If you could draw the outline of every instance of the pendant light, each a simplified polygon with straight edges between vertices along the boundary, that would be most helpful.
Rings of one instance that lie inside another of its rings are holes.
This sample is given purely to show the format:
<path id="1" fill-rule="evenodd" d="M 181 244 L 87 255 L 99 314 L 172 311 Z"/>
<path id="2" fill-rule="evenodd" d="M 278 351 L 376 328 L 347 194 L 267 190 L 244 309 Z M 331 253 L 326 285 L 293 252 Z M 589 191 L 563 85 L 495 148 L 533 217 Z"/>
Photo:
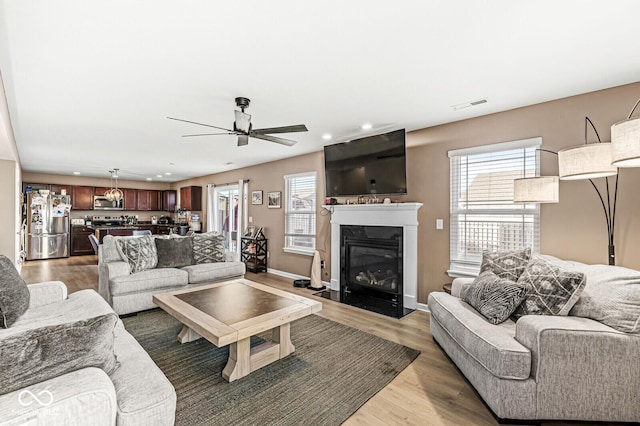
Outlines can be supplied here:
<path id="1" fill-rule="evenodd" d="M 119 168 L 114 169 L 109 171 L 111 175 L 111 188 L 105 192 L 105 195 L 109 201 L 115 202 L 120 201 L 123 197 L 123 191 L 118 188 L 118 174 Z M 115 189 L 113 186 L 113 178 L 115 178 Z"/>
<path id="2" fill-rule="evenodd" d="M 640 98 L 633 107 L 626 120 L 613 124 L 611 128 L 612 142 L 612 165 L 618 167 L 640 167 L 640 116 L 634 119 L 630 119 L 636 108 L 640 103 Z"/>

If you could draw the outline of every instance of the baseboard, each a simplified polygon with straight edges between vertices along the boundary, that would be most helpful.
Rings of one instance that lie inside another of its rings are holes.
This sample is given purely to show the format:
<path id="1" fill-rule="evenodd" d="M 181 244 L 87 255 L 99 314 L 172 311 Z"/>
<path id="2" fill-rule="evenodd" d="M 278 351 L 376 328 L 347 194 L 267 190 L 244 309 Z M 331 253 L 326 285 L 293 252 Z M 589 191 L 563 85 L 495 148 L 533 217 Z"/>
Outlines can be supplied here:
<path id="1" fill-rule="evenodd" d="M 310 277 L 291 273 L 270 268 L 268 268 L 267 271 L 269 273 L 287 278 L 294 279 L 310 279 Z M 328 288 L 330 288 L 330 283 L 323 281 L 322 280 L 322 284 L 326 286 Z"/>
<path id="2" fill-rule="evenodd" d="M 427 304 L 419 303 L 417 303 L 416 308 L 417 310 L 425 312 L 430 312 Z"/>

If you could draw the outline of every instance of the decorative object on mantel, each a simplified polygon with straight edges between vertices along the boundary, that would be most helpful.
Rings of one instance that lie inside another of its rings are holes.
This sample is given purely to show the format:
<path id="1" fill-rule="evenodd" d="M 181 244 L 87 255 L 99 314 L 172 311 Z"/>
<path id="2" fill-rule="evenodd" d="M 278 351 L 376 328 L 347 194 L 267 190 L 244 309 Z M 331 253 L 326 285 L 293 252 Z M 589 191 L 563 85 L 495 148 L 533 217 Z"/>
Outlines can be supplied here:
<path id="1" fill-rule="evenodd" d="M 111 178 L 111 185 L 110 183 L 111 188 L 104 193 L 105 197 L 110 201 L 119 201 L 124 195 L 122 190 L 118 189 L 118 175 L 119 169 L 115 168 L 109 171 Z M 114 189 L 113 182 L 114 177 L 115 179 L 115 187 Z"/>
<path id="2" fill-rule="evenodd" d="M 587 179 L 595 190 L 600 200 L 604 211 L 607 228 L 608 246 L 608 265 L 615 265 L 615 255 L 614 238 L 618 183 L 617 167 L 611 165 L 611 143 L 603 143 L 593 123 L 589 118 L 585 116 L 585 140 L 584 145 L 563 149 L 557 153 L 546 149 L 539 150 L 558 155 L 559 169 L 560 173 L 559 180 L 582 180 Z M 552 176 L 540 176 L 542 177 L 514 179 L 514 202 L 528 203 L 559 203 L 558 190 L 558 177 Z M 605 177 L 606 200 L 592 179 Z M 587 138 L 588 124 L 591 126 L 598 139 L 598 143 L 589 144 Z M 615 175 L 614 190 L 610 190 L 609 177 Z M 556 196 L 552 195 L 555 190 Z"/>
<path id="3" fill-rule="evenodd" d="M 626 120 L 616 123 L 611 126 L 611 136 L 612 134 L 611 149 L 612 165 L 619 167 L 640 167 L 640 117 L 630 119 L 637 107 L 640 103 L 640 99 L 638 99 L 628 116 Z"/>
<path id="4" fill-rule="evenodd" d="M 279 191 L 275 191 L 277 192 L 269 192 L 268 195 L 268 208 L 281 208 L 281 194 L 283 194 Z"/>

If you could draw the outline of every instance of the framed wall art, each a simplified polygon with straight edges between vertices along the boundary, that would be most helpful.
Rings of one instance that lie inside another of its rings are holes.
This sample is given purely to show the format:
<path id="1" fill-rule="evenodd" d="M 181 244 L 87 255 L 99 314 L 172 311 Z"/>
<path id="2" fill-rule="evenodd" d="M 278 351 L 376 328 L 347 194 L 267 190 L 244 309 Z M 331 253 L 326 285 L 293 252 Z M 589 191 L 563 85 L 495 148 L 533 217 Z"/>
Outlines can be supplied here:
<path id="1" fill-rule="evenodd" d="M 279 191 L 275 191 L 277 192 L 268 192 L 268 208 L 281 208 L 281 194 L 283 194 Z"/>
<path id="2" fill-rule="evenodd" d="M 261 190 L 255 190 L 257 191 L 252 191 L 252 195 L 251 200 L 252 205 L 262 205 L 263 203 L 263 191 Z"/>

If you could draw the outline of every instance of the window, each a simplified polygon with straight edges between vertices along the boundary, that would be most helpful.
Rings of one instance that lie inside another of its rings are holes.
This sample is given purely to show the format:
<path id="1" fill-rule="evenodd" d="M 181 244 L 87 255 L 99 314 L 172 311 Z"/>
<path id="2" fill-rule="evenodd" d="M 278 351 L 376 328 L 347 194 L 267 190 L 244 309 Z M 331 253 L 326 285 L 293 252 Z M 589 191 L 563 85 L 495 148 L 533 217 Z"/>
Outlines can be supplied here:
<path id="1" fill-rule="evenodd" d="M 316 172 L 311 172 L 284 176 L 285 182 L 285 245 L 284 250 L 287 252 L 312 255 L 315 250 L 316 234 Z"/>
<path id="2" fill-rule="evenodd" d="M 500 251 L 531 247 L 536 253 L 539 249 L 539 204 L 513 204 L 513 180 L 517 178 L 539 176 L 539 153 L 537 149 L 541 144 L 541 137 L 524 140 L 451 151 L 449 152 L 451 177 L 450 182 L 450 260 L 451 264 L 449 272 L 450 276 L 473 276 L 478 274 L 483 250 Z"/>

